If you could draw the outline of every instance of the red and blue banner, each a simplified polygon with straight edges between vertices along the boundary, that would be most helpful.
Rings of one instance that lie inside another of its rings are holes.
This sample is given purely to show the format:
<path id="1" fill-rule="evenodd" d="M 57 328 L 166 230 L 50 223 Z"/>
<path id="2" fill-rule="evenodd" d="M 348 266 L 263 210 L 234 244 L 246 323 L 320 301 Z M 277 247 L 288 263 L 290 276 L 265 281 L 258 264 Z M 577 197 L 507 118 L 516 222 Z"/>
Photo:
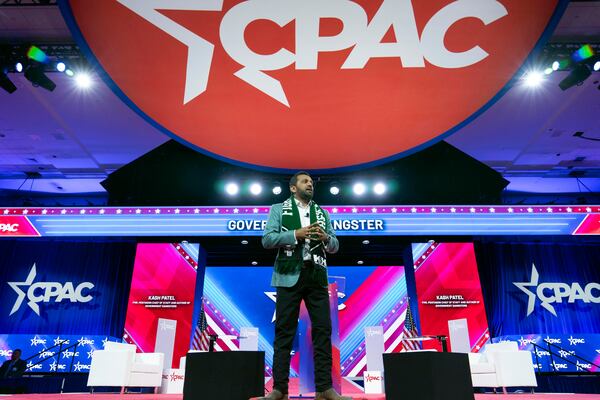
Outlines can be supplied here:
<path id="1" fill-rule="evenodd" d="M 466 318 L 468 326 L 471 351 L 478 352 L 490 338 L 484 303 L 473 243 L 444 243 L 428 242 L 430 243 L 413 244 L 413 254 L 416 284 L 419 306 L 419 316 L 422 335 L 449 336 L 448 321 Z M 432 341 L 424 342 L 424 348 L 436 348 L 441 351 L 441 347 L 439 343 Z"/>
<path id="2" fill-rule="evenodd" d="M 178 367 L 180 357 L 185 356 L 189 348 L 193 317 L 198 261 L 198 245 L 179 243 L 139 243 L 137 248 L 125 323 L 124 341 L 135 344 L 143 352 L 154 352 L 155 343 L 159 318 L 177 321 L 173 354 L 173 367 Z"/>
<path id="3" fill-rule="evenodd" d="M 381 266 L 379 267 L 329 267 L 329 276 L 345 277 L 345 291 L 340 291 L 338 316 L 339 320 L 341 372 L 343 376 L 361 376 L 366 367 L 364 327 L 382 325 L 384 329 L 385 352 L 401 351 L 401 335 L 406 314 L 407 296 L 404 268 L 400 266 Z M 207 267 L 205 276 L 204 293 L 206 304 L 205 310 L 209 327 L 217 334 L 239 336 L 240 327 L 259 327 L 259 349 L 264 350 L 266 354 L 266 371 L 270 376 L 272 365 L 274 331 L 275 291 L 269 284 L 273 268 L 257 267 Z M 240 346 L 235 339 L 217 339 L 217 350 L 235 350 Z M 298 376 L 299 368 L 299 353 L 293 353 L 291 375 Z"/>

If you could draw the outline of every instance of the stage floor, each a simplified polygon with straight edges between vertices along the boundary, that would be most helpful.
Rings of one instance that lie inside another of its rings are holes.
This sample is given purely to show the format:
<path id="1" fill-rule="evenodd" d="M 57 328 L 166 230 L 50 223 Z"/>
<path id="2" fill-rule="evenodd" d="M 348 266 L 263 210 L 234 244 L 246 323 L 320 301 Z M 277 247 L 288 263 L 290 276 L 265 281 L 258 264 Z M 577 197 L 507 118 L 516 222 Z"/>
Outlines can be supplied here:
<path id="1" fill-rule="evenodd" d="M 0 395 L 0 399 L 4 398 L 12 400 L 182 400 L 183 395 L 151 394 L 124 394 L 126 395 L 97 393 L 92 395 L 88 393 L 74 393 L 72 394 L 32 394 L 10 395 Z M 506 395 L 500 394 L 475 394 L 475 400 L 580 400 L 600 400 L 600 394 L 549 394 L 542 393 L 538 394 L 510 394 Z M 364 400 L 385 399 L 380 395 L 373 395 L 355 394 L 347 393 L 352 396 L 354 400 Z M 306 400 L 310 397 L 302 397 Z"/>

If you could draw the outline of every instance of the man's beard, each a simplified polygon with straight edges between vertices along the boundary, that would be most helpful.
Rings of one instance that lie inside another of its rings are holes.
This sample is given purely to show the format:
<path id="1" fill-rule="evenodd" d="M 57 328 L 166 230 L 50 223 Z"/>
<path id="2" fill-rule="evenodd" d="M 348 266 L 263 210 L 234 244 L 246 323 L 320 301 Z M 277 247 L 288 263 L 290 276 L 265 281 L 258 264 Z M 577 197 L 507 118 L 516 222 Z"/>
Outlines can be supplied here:
<path id="1" fill-rule="evenodd" d="M 306 191 L 300 190 L 298 192 L 300 198 L 306 202 L 308 203 L 311 199 L 312 201 L 313 194 Z"/>

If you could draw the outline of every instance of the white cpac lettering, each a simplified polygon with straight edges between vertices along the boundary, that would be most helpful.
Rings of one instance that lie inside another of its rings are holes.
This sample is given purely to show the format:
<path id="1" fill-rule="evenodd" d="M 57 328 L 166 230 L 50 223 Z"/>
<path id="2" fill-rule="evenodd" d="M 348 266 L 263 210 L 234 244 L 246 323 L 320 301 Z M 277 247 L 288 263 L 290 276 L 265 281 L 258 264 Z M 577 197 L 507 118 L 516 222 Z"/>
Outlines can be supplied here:
<path id="1" fill-rule="evenodd" d="M 418 32 L 411 0 L 384 0 L 369 24 L 364 8 L 354 2 L 345 0 L 248 0 L 236 4 L 223 16 L 219 30 L 220 39 L 224 49 L 231 58 L 242 66 L 234 75 L 284 105 L 290 105 L 281 82 L 263 72 L 278 70 L 294 64 L 297 70 L 313 70 L 318 68 L 318 54 L 324 52 L 334 52 L 354 47 L 341 68 L 346 69 L 363 69 L 371 58 L 398 58 L 403 67 L 424 69 L 426 60 L 433 65 L 442 68 L 463 68 L 474 64 L 486 58 L 489 54 L 476 44 L 467 51 L 453 52 L 445 47 L 444 41 L 447 31 L 459 21 L 468 18 L 475 18 L 487 25 L 507 15 L 507 9 L 496 0 L 457 0 L 440 9 L 426 24 L 420 38 Z M 187 103 L 207 90 L 214 45 L 162 14 L 158 10 L 222 11 L 222 0 L 117 0 L 122 4 L 152 24 L 186 45 L 188 49 L 185 90 L 183 104 Z M 282 47 L 272 54 L 259 54 L 249 48 L 244 36 L 247 27 L 255 20 L 269 20 L 282 27 L 293 21 L 296 27 L 295 38 L 296 54 Z M 319 36 L 320 21 L 324 18 L 334 18 L 342 22 L 342 31 L 332 36 Z M 382 43 L 383 37 L 392 28 L 397 40 L 393 43 Z"/>

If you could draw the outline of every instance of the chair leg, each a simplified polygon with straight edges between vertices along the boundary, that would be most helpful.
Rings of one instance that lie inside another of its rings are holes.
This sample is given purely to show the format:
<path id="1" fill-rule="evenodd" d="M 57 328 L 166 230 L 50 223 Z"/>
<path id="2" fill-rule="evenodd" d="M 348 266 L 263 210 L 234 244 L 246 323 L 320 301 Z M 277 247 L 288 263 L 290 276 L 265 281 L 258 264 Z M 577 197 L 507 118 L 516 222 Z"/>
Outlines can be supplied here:
<path id="1" fill-rule="evenodd" d="M 158 394 L 158 392 L 159 388 L 157 387 L 155 387 L 154 392 L 154 394 Z"/>
<path id="2" fill-rule="evenodd" d="M 507 395 L 505 394 L 508 394 L 506 387 L 502 387 L 503 393 L 503 394 Z"/>
<path id="3" fill-rule="evenodd" d="M 123 385 L 121 388 L 120 394 L 123 395 L 125 392 L 125 388 Z"/>

